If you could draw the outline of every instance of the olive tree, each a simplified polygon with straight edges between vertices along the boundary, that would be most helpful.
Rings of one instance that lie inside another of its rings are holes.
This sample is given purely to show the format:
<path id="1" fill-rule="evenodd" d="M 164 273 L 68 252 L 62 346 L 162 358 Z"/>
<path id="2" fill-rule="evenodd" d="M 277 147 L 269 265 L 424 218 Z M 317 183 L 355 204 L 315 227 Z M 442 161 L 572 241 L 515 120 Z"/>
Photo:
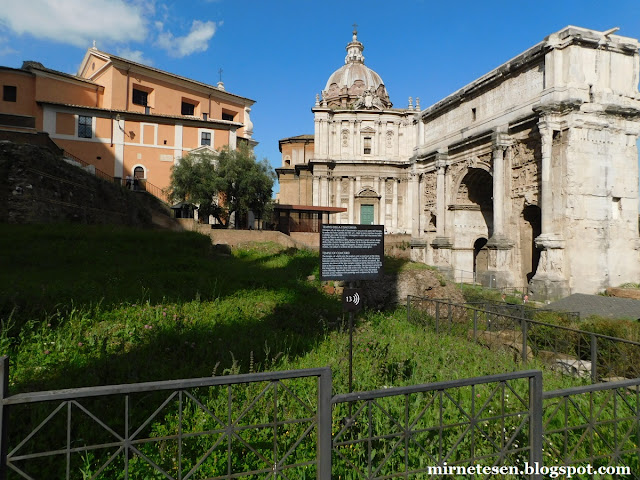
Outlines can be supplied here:
<path id="1" fill-rule="evenodd" d="M 245 219 L 250 209 L 260 219 L 263 215 L 271 197 L 275 175 L 267 159 L 258 162 L 252 150 L 242 144 L 238 149 L 232 150 L 226 147 L 216 152 L 206 151 L 185 155 L 172 170 L 169 192 L 170 199 L 175 202 L 188 202 L 198 206 L 199 215 L 204 216 L 212 215 L 222 224 L 227 227 L 232 214 Z"/>

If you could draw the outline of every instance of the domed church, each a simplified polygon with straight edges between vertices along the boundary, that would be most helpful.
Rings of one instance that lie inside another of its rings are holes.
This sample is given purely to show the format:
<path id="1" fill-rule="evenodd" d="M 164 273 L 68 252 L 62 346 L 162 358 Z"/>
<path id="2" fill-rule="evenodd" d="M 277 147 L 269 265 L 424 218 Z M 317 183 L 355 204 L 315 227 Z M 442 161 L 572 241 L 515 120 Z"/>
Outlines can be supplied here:
<path id="1" fill-rule="evenodd" d="M 279 229 L 285 233 L 318 232 L 321 223 L 383 225 L 387 234 L 410 241 L 411 259 L 435 266 L 457 281 L 474 281 L 496 287 L 516 287 L 528 292 L 531 299 L 554 299 L 573 293 L 594 293 L 629 282 L 636 282 L 640 275 L 640 238 L 638 234 L 638 137 L 640 133 L 639 44 L 637 39 L 615 35 L 617 28 L 603 32 L 568 26 L 426 109 L 409 97 L 407 108 L 394 108 L 382 77 L 365 64 L 364 49 L 355 30 L 346 48 L 345 64 L 331 74 L 313 106 L 314 134 L 281 138 L 282 167 L 276 169 L 281 187 L 278 201 Z"/>
<path id="2" fill-rule="evenodd" d="M 381 76 L 365 64 L 364 47 L 354 30 L 351 42 L 346 45 L 345 64 L 331 74 L 321 95 L 317 95 L 314 108 L 315 135 L 303 135 L 279 140 L 284 165 L 277 170 L 281 189 L 279 199 L 280 204 L 332 207 L 327 211 L 330 223 L 384 224 L 387 233 L 409 233 L 411 229 L 408 189 L 408 158 L 412 155 L 418 133 L 417 113 L 420 106 L 401 109 L 394 108 Z"/>

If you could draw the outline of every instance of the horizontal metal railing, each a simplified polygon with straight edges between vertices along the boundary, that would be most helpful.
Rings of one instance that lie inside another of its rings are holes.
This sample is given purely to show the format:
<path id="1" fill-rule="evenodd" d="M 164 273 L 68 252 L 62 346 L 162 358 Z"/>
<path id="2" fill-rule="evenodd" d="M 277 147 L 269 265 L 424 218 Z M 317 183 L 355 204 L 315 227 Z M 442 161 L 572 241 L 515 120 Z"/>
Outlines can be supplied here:
<path id="1" fill-rule="evenodd" d="M 129 190 L 137 192 L 146 192 L 161 200 L 166 203 L 169 203 L 169 198 L 165 190 L 149 182 L 145 179 L 123 178 L 124 179 L 118 179 L 114 180 L 118 183 Z"/>
<path id="2" fill-rule="evenodd" d="M 633 341 L 512 315 L 477 308 L 473 305 L 466 305 L 420 297 L 408 296 L 407 301 L 407 314 L 409 320 L 430 326 L 438 333 L 443 332 L 456 334 L 487 345 L 509 349 L 525 362 L 533 356 L 537 356 L 557 370 L 579 376 L 589 377 L 594 384 L 603 379 L 608 380 L 615 377 L 633 378 L 640 377 L 640 343 Z"/>
<path id="3" fill-rule="evenodd" d="M 90 167 L 95 171 L 95 176 L 104 180 L 110 181 L 114 181 L 114 177 L 97 168 L 93 165 L 89 163 L 66 151 L 63 151 L 63 157 L 67 158 L 72 161 L 77 163 L 84 167 Z"/>
<path id="4" fill-rule="evenodd" d="M 443 478 L 433 470 L 466 465 L 523 466 L 525 462 L 539 467 L 563 465 L 628 468 L 625 478 L 640 479 L 638 436 L 640 432 L 640 379 L 615 381 L 543 393 L 542 372 L 534 370 L 332 396 L 331 370 L 324 368 L 93 387 L 8 395 L 8 358 L 0 356 L 0 478 L 91 478 L 172 478 L 184 480 L 201 477 L 227 479 L 243 477 L 262 478 L 358 478 L 369 480 L 397 477 L 410 478 Z M 88 430 L 78 428 L 77 419 L 83 419 L 96 427 Z M 221 389 L 221 395 L 205 398 L 204 389 Z M 532 472 L 514 478 L 542 479 L 540 474 Z M 175 422 L 174 430 L 168 429 L 167 422 Z M 18 416 L 18 408 L 27 410 Z"/>
<path id="5" fill-rule="evenodd" d="M 165 190 L 149 182 L 145 179 L 130 179 L 114 177 L 106 173 L 89 163 L 66 151 L 64 151 L 63 156 L 74 162 L 79 164 L 84 167 L 89 167 L 95 171 L 95 176 L 104 180 L 117 183 L 125 187 L 130 190 L 135 191 L 147 192 L 166 203 L 169 203 L 169 199 Z"/>
<path id="6" fill-rule="evenodd" d="M 395 477 L 412 478 L 432 478 L 433 467 L 474 465 L 479 464 L 497 466 L 508 464 L 542 463 L 542 376 L 540 371 L 531 370 L 520 372 L 355 393 L 336 395 L 332 400 L 334 407 L 334 425 L 341 425 L 333 436 L 334 472 L 350 471 L 354 478 L 372 480 Z"/>
<path id="7" fill-rule="evenodd" d="M 543 427 L 544 431 L 543 446 L 547 456 L 552 457 L 557 464 L 578 466 L 588 464 L 595 468 L 606 467 L 611 472 L 613 468 L 627 467 L 626 475 L 608 475 L 600 478 L 621 478 L 640 479 L 640 378 L 603 383 L 547 392 L 543 393 L 544 410 Z"/>
<path id="8" fill-rule="evenodd" d="M 0 363 L 0 479 L 4 480 L 9 470 L 24 478 L 32 478 L 28 470 L 40 461 L 50 478 L 88 478 L 87 463 L 91 463 L 91 478 L 106 478 L 99 475 L 128 475 L 133 464 L 150 476 L 171 479 L 202 475 L 201 469 L 218 472 L 216 478 L 235 478 L 240 473 L 267 475 L 313 468 L 326 479 L 330 468 L 331 390 L 331 369 L 323 368 L 105 386 L 7 395 L 8 359 L 2 356 Z M 41 419 L 19 435 L 9 431 L 8 413 L 22 406 Z M 267 430 L 273 438 L 268 449 L 245 438 L 250 430 L 259 437 Z M 295 450 L 311 437 L 318 450 L 309 459 Z M 289 383 L 314 379 L 316 395 L 308 402 L 309 385 L 297 388 Z M 90 432 L 102 439 L 74 438 L 78 431 Z M 279 442 L 275 440 L 285 430 L 293 436 Z M 206 448 L 193 450 L 194 442 L 209 442 Z M 217 394 L 212 397 L 200 390 L 217 388 Z M 242 451 L 246 458 L 242 466 L 236 460 Z M 198 424 L 192 426 L 189 414 L 200 419 Z M 157 450 L 168 450 L 167 458 L 157 455 Z M 39 437 L 45 432 L 46 444 L 40 444 Z M 102 419 L 110 411 L 109 418 L 118 425 Z M 171 428 L 164 426 L 168 418 L 172 423 Z M 36 408 L 52 404 L 53 409 Z"/>

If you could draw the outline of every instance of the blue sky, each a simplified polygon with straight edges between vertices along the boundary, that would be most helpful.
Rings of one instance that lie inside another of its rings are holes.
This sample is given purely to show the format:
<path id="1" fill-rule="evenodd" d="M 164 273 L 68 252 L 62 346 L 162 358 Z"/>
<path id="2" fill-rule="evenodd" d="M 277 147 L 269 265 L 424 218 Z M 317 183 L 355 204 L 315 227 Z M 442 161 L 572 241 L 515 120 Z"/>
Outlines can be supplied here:
<path id="1" fill-rule="evenodd" d="M 228 91 L 257 100 L 251 114 L 259 158 L 267 157 L 275 167 L 280 166 L 278 139 L 313 132 L 313 117 L 310 110 L 331 73 L 344 64 L 345 48 L 351 37 L 352 24 L 358 23 L 358 39 L 364 43 L 365 63 L 380 74 L 396 107 L 406 107 L 409 96 L 420 99 L 421 107 L 425 108 L 544 39 L 549 34 L 571 24 L 601 30 L 620 27 L 618 34 L 638 38 L 640 34 L 640 0 L 595 1 L 591 0 L 483 1 L 388 1 L 220 0 L 0 0 L 0 65 L 19 67 L 24 59 L 39 61 L 47 67 L 75 74 L 86 50 L 95 40 L 99 49 L 135 60 L 180 75 L 215 85 L 219 78 L 218 69 L 223 69 L 222 78 Z"/>

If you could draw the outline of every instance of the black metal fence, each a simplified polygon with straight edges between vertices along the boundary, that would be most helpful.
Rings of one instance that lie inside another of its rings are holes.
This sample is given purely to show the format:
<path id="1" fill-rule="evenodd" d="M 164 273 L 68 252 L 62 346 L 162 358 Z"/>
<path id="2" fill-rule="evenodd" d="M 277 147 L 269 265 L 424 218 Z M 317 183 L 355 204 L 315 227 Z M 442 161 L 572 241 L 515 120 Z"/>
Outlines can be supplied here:
<path id="1" fill-rule="evenodd" d="M 455 478 L 442 472 L 458 472 L 471 465 L 482 465 L 486 467 L 513 467 L 519 470 L 525 463 L 542 465 L 542 376 L 540 371 L 521 372 L 468 379 L 339 395 L 333 398 L 334 411 L 333 462 L 334 473 L 350 472 L 344 478 L 374 480 L 396 477 L 411 478 Z"/>
<path id="2" fill-rule="evenodd" d="M 3 356 L 0 360 L 1 400 L 0 478 L 95 479 L 137 478 L 170 479 L 208 478 L 229 479 L 243 476 L 252 478 L 329 478 L 331 447 L 331 370 L 326 368 L 97 387 L 7 395 L 8 359 Z"/>
<path id="3" fill-rule="evenodd" d="M 237 478 L 378 480 L 392 478 L 466 478 L 482 472 L 479 478 L 533 478 L 564 478 L 559 466 L 571 466 L 576 474 L 590 466 L 612 475 L 599 477 L 640 479 L 640 378 L 543 393 L 542 373 L 534 370 L 467 379 L 332 396 L 331 370 L 327 368 L 97 387 L 8 395 L 8 358 L 1 357 L 0 368 L 0 479 L 61 479 L 226 479 Z"/>
<path id="4" fill-rule="evenodd" d="M 407 313 L 409 321 L 428 326 L 437 333 L 445 333 L 462 336 L 491 348 L 509 350 L 516 358 L 526 362 L 535 357 L 547 364 L 552 369 L 578 377 L 589 378 L 593 382 L 640 378 L 640 343 L 545 322 L 503 313 L 497 309 L 485 310 L 472 305 L 455 304 L 450 301 L 409 296 L 407 300 Z M 549 312 L 539 312 L 543 316 Z"/>
<path id="5" fill-rule="evenodd" d="M 543 445 L 545 456 L 554 459 L 556 464 L 567 465 L 589 465 L 595 468 L 604 468 L 611 472 L 614 466 L 627 466 L 630 472 L 630 476 L 607 475 L 599 478 L 640 478 L 640 379 L 621 381 L 547 392 L 543 393 L 544 409 L 543 427 L 544 431 Z"/>

